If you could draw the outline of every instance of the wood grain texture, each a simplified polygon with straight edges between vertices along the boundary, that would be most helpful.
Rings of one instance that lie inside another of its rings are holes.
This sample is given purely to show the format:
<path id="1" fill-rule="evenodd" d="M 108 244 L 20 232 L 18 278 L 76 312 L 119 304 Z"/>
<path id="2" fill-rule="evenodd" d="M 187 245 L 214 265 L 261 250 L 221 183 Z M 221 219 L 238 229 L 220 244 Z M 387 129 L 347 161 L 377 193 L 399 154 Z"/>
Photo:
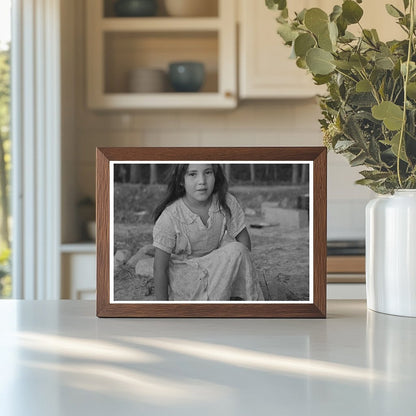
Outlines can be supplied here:
<path id="1" fill-rule="evenodd" d="M 97 262 L 96 266 L 97 274 L 96 278 L 97 296 L 97 316 L 101 316 L 108 307 L 110 296 L 110 284 L 109 277 L 110 273 L 109 262 L 109 249 L 110 243 L 109 239 L 110 213 L 110 200 L 109 195 L 110 191 L 109 164 L 109 160 L 99 148 L 96 151 L 96 219 L 97 235 L 96 244 Z"/>
<path id="2" fill-rule="evenodd" d="M 245 147 L 233 148 L 225 147 L 217 148 L 209 147 L 187 148 L 182 147 L 168 148 L 134 147 L 136 148 L 98 148 L 96 153 L 97 159 L 97 193 L 96 197 L 97 205 L 97 317 L 145 317 L 244 318 L 326 318 L 326 313 L 326 189 L 327 174 L 326 169 L 326 147 Z M 283 304 L 254 302 L 250 303 L 220 303 L 216 302 L 196 303 L 157 303 L 115 304 L 110 303 L 110 242 L 109 237 L 110 197 L 110 174 L 109 167 L 110 161 L 203 161 L 268 161 L 276 163 L 283 161 L 313 161 L 313 186 L 314 190 L 313 201 L 313 271 L 313 303 L 307 304 L 296 302 Z"/>
<path id="3" fill-rule="evenodd" d="M 347 274 L 351 273 L 363 274 L 365 273 L 365 256 L 328 256 L 327 261 L 327 273 L 340 273 Z"/>

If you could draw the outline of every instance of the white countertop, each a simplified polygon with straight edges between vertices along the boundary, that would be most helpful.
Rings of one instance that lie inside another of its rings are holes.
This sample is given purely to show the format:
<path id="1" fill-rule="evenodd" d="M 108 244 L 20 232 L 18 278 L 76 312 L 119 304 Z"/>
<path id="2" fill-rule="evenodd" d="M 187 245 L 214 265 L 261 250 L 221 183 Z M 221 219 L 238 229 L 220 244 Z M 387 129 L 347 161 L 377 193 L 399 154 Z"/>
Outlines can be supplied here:
<path id="1" fill-rule="evenodd" d="M 305 320 L 253 319 L 99 319 L 95 317 L 95 301 L 7 301 L 0 301 L 0 415 L 9 416 L 120 415 L 304 415 L 416 415 L 416 319 L 391 316 L 367 311 L 363 301 L 328 301 L 328 319 Z"/>

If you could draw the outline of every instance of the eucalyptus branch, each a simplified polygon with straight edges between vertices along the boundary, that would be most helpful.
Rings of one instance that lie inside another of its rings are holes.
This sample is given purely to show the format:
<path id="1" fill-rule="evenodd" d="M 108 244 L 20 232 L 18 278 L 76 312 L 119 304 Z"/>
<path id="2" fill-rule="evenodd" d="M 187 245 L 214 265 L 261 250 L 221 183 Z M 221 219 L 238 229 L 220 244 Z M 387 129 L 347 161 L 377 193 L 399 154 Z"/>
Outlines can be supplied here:
<path id="1" fill-rule="evenodd" d="M 412 61 L 415 57 L 416 47 L 416 23 L 415 16 L 416 0 L 404 0 L 405 16 L 388 7 L 388 11 L 406 34 L 405 40 L 377 41 L 377 37 L 360 22 L 364 12 L 359 5 L 361 1 L 357 0 L 358 6 L 348 7 L 337 6 L 339 14 L 334 17 L 319 8 L 305 9 L 301 23 L 299 15 L 292 19 L 286 9 L 278 23 L 288 27 L 283 27 L 281 32 L 287 39 L 291 34 L 288 28 L 296 35 L 308 33 L 297 41 L 299 55 L 301 51 L 310 52 L 305 68 L 315 76 L 322 74 L 329 76 L 317 78 L 327 86 L 327 96 L 321 96 L 321 111 L 324 117 L 320 122 L 324 131 L 324 140 L 336 143 L 341 137 L 352 142 L 349 148 L 342 144 L 333 151 L 356 158 L 359 148 L 362 156 L 355 160 L 355 164 L 363 165 L 375 171 L 382 170 L 391 173 L 387 180 L 381 181 L 375 177 L 369 177 L 364 184 L 381 193 L 389 193 L 392 189 L 409 188 L 416 188 L 416 170 L 415 129 L 412 125 L 416 110 L 413 90 L 416 76 Z M 320 45 L 318 39 L 321 32 L 330 29 L 328 25 L 333 17 L 335 23 L 339 15 L 348 22 L 356 22 L 355 27 L 362 32 L 356 36 L 337 36 L 335 50 L 326 50 L 325 44 Z M 363 112 L 362 121 L 348 121 L 351 116 L 355 116 Z M 282 0 L 269 0 L 265 2 L 272 8 L 276 1 L 280 4 L 287 4 Z"/>
<path id="2" fill-rule="evenodd" d="M 399 98 L 399 97 L 403 90 L 403 88 L 400 88 L 395 97 L 394 98 L 393 102 L 396 103 Z"/>
<path id="3" fill-rule="evenodd" d="M 364 68 L 362 66 L 362 71 L 360 71 L 360 73 L 361 77 L 367 81 L 370 85 L 372 94 L 378 104 L 380 104 L 381 101 L 377 91 L 374 85 L 369 78 Z"/>
<path id="4" fill-rule="evenodd" d="M 337 68 L 335 68 L 335 71 L 349 79 L 355 83 L 357 83 L 357 80 L 347 74 L 343 73 L 342 71 Z"/>
<path id="5" fill-rule="evenodd" d="M 397 82 L 398 81 L 394 80 L 392 90 L 390 95 L 389 100 L 395 102 L 393 99 L 394 93 L 394 91 L 396 87 Z"/>
<path id="6" fill-rule="evenodd" d="M 403 108 L 403 113 L 398 150 L 397 159 L 397 172 L 399 185 L 402 189 L 403 187 L 400 170 L 400 158 L 403 145 L 406 123 L 407 97 L 407 85 L 409 77 L 409 71 L 412 54 L 413 45 L 414 29 L 414 0 L 410 0 L 409 7 L 410 5 L 410 24 L 409 33 L 408 50 L 406 64 L 406 71 L 404 77 L 404 85 L 403 89 L 404 93 Z"/>

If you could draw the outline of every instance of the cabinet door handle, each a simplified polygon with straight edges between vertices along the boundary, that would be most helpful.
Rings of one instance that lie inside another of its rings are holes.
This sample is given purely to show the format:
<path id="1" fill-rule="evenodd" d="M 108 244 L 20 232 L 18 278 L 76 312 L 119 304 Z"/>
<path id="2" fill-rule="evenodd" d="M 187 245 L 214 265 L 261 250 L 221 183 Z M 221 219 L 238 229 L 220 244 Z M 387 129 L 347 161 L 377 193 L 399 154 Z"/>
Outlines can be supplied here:
<path id="1" fill-rule="evenodd" d="M 234 97 L 234 93 L 231 91 L 225 91 L 224 95 L 225 95 L 226 98 L 232 98 Z"/>

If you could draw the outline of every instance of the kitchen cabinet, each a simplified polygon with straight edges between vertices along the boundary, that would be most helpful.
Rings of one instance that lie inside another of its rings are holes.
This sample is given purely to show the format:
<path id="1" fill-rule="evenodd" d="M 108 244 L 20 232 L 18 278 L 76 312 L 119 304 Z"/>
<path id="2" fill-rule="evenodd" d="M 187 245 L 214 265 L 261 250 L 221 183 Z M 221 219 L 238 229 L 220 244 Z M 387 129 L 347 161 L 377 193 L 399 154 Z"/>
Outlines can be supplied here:
<path id="1" fill-rule="evenodd" d="M 95 243 L 79 243 L 77 244 L 63 244 L 61 247 L 61 265 L 62 269 L 61 286 L 61 299 L 84 300 L 95 300 L 96 296 L 96 266 Z"/>
<path id="2" fill-rule="evenodd" d="M 275 20 L 278 12 L 267 9 L 263 1 L 239 0 L 239 94 L 242 99 L 256 98 L 267 99 L 283 99 L 312 97 L 323 92 L 322 88 L 314 85 L 311 75 L 296 66 L 295 60 L 289 58 L 292 50 L 284 45 L 282 40 L 277 34 L 277 24 Z M 325 5 L 329 0 L 298 0 L 296 4 L 296 11 L 303 8 L 318 7 L 328 9 Z"/>
<path id="3" fill-rule="evenodd" d="M 327 299 L 366 299 L 365 273 L 365 255 L 328 255 L 327 260 Z"/>
<path id="4" fill-rule="evenodd" d="M 110 2 L 103 0 L 88 0 L 86 4 L 87 62 L 87 100 L 89 109 L 123 109 L 194 108 L 233 108 L 237 105 L 236 30 L 236 6 L 234 1 L 226 0 L 209 0 L 217 3 L 217 16 L 197 17 L 172 17 L 161 14 L 154 17 L 115 17 Z M 204 64 L 206 73 L 204 85 L 198 93 L 178 93 L 168 88 L 164 92 L 152 93 L 134 93 L 128 91 L 127 80 L 130 71 L 141 68 L 168 70 L 169 63 L 179 61 L 199 61 Z"/>

